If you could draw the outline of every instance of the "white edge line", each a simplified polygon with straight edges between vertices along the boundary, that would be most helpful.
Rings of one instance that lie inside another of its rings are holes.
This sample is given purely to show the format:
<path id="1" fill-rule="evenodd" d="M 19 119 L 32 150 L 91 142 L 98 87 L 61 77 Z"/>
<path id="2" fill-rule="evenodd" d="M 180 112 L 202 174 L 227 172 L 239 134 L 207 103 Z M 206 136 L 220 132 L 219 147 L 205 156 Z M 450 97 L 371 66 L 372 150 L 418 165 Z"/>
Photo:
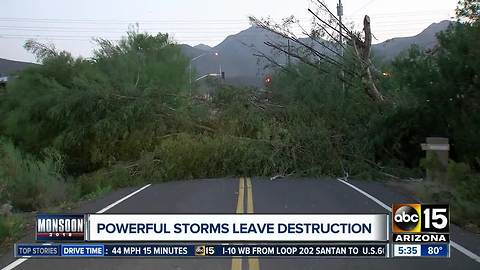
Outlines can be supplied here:
<path id="1" fill-rule="evenodd" d="M 352 188 L 370 199 L 390 212 L 392 211 L 391 207 L 388 206 L 376 198 L 359 188 L 341 179 L 336 178 L 338 179 L 337 180 L 346 185 Z M 453 241 L 450 241 L 451 246 L 456 249 L 460 252 L 479 263 L 480 263 L 480 257 L 476 254 L 457 243 Z"/>
<path id="2" fill-rule="evenodd" d="M 123 197 L 115 202 L 96 212 L 96 214 L 100 214 L 105 212 L 124 201 L 138 193 L 151 186 L 151 184 L 147 184 L 141 188 Z M 27 256 L 19 258 L 3 268 L 0 270 L 11 270 L 18 266 L 30 258 L 32 257 L 30 256 Z M 45 243 L 47 244 L 42 244 L 45 245 L 52 245 L 49 243 Z"/>
<path id="3" fill-rule="evenodd" d="M 451 246 L 467 256 L 476 261 L 479 263 L 480 263 L 480 256 L 479 256 L 471 251 L 467 249 L 459 244 L 453 241 L 450 241 Z"/>
<path id="4" fill-rule="evenodd" d="M 152 184 L 147 184 L 141 188 L 131 193 L 115 202 L 96 212 L 96 214 L 101 214 L 107 211 L 117 205 L 131 197 L 149 187 Z"/>
<path id="5" fill-rule="evenodd" d="M 3 270 L 9 270 L 13 269 L 24 262 L 30 258 L 32 257 L 29 256 L 25 256 L 27 257 L 23 257 L 18 259 L 14 261 L 5 267 L 1 269 Z"/>
<path id="6" fill-rule="evenodd" d="M 366 192 L 355 186 L 343 180 L 339 179 L 336 179 L 339 181 L 352 188 L 370 199 L 375 202 L 382 207 L 390 212 L 392 211 L 391 207 L 390 207 L 379 200 Z"/>

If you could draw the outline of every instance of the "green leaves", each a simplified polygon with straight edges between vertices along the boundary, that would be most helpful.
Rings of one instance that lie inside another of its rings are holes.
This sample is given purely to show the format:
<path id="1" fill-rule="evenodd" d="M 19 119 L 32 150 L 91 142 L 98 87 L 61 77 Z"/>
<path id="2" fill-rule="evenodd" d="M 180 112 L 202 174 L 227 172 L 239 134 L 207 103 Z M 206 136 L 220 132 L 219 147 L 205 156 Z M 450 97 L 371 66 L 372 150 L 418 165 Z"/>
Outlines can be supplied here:
<path id="1" fill-rule="evenodd" d="M 51 146 L 66 155 L 66 162 L 69 172 L 76 173 L 88 171 L 122 160 L 138 159 L 141 151 L 154 148 L 156 137 L 177 129 L 178 124 L 187 122 L 178 120 L 189 115 L 181 113 L 189 103 L 187 99 L 178 97 L 184 95 L 188 79 L 186 72 L 188 61 L 181 53 L 180 48 L 169 39 L 168 35 L 160 34 L 154 36 L 136 32 L 129 32 L 125 38 L 118 43 L 98 39 L 99 48 L 92 60 L 74 58 L 67 52 L 60 52 L 49 46 L 30 41 L 25 46 L 37 55 L 43 64 L 26 70 L 8 86 L 4 101 L 0 105 L 0 113 L 7 116 L 0 121 L 0 126 L 4 133 L 31 153 L 38 153 L 44 148 Z"/>
<path id="2" fill-rule="evenodd" d="M 389 83 L 394 89 L 398 89 L 393 97 L 397 106 L 394 110 L 390 110 L 379 124 L 379 136 L 390 142 L 386 144 L 394 150 L 396 156 L 407 160 L 409 156 L 417 156 L 414 160 L 418 162 L 419 156 L 423 154 L 418 149 L 418 144 L 424 141 L 424 137 L 435 136 L 442 136 L 449 137 L 453 147 L 452 155 L 455 160 L 465 162 L 476 167 L 475 160 L 480 150 L 480 144 L 475 134 L 480 133 L 480 120 L 479 113 L 480 98 L 478 74 L 480 74 L 480 50 L 477 45 L 480 41 L 480 28 L 478 24 L 469 24 L 455 23 L 446 31 L 438 34 L 439 46 L 429 53 L 425 52 L 420 48 L 414 47 L 406 54 L 393 62 L 392 76 Z"/>
<path id="3" fill-rule="evenodd" d="M 36 56 L 38 61 L 42 62 L 46 59 L 54 57 L 58 55 L 58 53 L 55 47 L 51 44 L 49 45 L 43 44 L 31 39 L 32 40 L 27 40 L 25 44 L 24 43 L 24 48 L 28 51 L 32 52 Z"/>
<path id="4" fill-rule="evenodd" d="M 53 150 L 43 151 L 40 158 L 36 159 L 30 155 L 23 154 L 10 142 L 0 138 L 0 190 L 2 190 L 0 197 L 0 204 L 8 202 L 16 209 L 27 211 L 35 210 L 54 205 L 65 199 L 65 184 L 61 175 L 63 172 L 62 159 L 60 155 Z"/>

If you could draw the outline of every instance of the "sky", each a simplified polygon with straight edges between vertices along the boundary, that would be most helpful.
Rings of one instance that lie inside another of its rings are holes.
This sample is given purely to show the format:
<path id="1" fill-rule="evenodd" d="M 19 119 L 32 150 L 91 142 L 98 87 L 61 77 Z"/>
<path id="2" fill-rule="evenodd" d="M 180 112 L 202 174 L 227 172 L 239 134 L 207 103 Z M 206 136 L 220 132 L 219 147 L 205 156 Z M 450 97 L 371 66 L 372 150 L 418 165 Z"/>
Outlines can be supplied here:
<path id="1" fill-rule="evenodd" d="M 23 48 L 24 41 L 32 38 L 44 43 L 52 43 L 59 49 L 66 50 L 77 56 L 90 57 L 95 45 L 91 37 L 100 37 L 117 40 L 128 30 L 129 26 L 138 23 L 140 31 L 152 33 L 167 32 L 178 42 L 193 45 L 201 43 L 214 47 L 229 35 L 242 31 L 250 26 L 248 16 L 263 18 L 269 17 L 278 21 L 293 14 L 307 27 L 311 18 L 307 9 L 314 6 L 310 0 L 205 0 L 201 1 L 189 0 L 96 0 L 1 0 L 0 5 L 0 58 L 34 62 L 34 56 Z M 375 37 L 374 44 L 391 38 L 416 35 L 432 23 L 453 18 L 457 0 L 343 0 L 344 12 L 344 21 L 352 23 L 361 31 L 363 16 L 367 13 L 371 18 L 372 31 Z M 338 0 L 325 0 L 330 9 L 335 12 Z"/>

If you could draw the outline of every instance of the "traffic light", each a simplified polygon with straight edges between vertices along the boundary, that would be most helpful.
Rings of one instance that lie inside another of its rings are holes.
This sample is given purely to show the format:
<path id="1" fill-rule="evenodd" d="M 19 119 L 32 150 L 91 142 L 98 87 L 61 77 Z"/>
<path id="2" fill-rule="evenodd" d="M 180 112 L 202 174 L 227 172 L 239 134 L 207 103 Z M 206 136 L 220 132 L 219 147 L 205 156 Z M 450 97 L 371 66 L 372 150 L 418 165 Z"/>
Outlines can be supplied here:
<path id="1" fill-rule="evenodd" d="M 271 85 L 272 81 L 272 80 L 271 76 L 266 76 L 264 81 L 266 86 L 267 86 Z"/>

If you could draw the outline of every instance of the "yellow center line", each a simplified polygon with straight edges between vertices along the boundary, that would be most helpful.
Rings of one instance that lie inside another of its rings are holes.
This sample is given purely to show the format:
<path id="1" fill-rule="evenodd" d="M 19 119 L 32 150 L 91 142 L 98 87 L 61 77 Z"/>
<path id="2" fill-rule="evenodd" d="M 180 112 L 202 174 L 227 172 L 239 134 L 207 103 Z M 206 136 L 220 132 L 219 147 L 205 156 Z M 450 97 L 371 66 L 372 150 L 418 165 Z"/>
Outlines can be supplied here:
<path id="1" fill-rule="evenodd" d="M 236 212 L 238 214 L 243 214 L 244 212 L 244 201 L 245 193 L 244 182 L 245 182 L 243 177 L 241 177 L 239 181 L 239 187 L 237 203 Z M 232 258 L 231 270 L 242 270 L 242 258 L 240 257 L 235 257 L 237 258 Z"/>
<path id="2" fill-rule="evenodd" d="M 252 214 L 254 213 L 253 199 L 252 192 L 252 185 L 251 180 L 248 176 L 246 179 L 247 197 L 247 213 Z"/>
<path id="3" fill-rule="evenodd" d="M 239 189 L 237 203 L 236 213 L 239 214 L 243 214 L 244 212 L 244 200 L 245 194 L 244 196 L 245 191 L 244 184 L 245 182 L 243 177 L 241 177 L 239 181 Z"/>
<path id="4" fill-rule="evenodd" d="M 252 183 L 250 177 L 246 177 L 247 197 L 247 213 L 252 214 L 254 213 L 254 208 L 252 190 Z M 249 270 L 258 270 L 260 269 L 258 257 L 249 257 L 248 260 Z"/>

